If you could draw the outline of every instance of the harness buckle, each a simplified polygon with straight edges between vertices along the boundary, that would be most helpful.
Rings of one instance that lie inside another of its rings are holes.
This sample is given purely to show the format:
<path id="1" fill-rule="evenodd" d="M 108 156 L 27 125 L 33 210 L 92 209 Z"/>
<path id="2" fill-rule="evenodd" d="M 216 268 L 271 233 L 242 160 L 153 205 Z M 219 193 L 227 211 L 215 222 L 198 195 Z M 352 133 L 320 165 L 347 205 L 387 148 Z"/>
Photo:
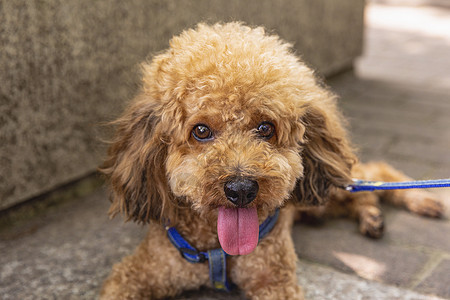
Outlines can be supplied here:
<path id="1" fill-rule="evenodd" d="M 188 260 L 191 260 L 191 258 L 187 257 L 186 254 L 191 255 L 196 257 L 199 263 L 205 262 L 206 260 L 206 256 L 202 253 L 197 250 L 192 249 L 188 248 L 179 248 L 179 251 L 182 257 Z"/>

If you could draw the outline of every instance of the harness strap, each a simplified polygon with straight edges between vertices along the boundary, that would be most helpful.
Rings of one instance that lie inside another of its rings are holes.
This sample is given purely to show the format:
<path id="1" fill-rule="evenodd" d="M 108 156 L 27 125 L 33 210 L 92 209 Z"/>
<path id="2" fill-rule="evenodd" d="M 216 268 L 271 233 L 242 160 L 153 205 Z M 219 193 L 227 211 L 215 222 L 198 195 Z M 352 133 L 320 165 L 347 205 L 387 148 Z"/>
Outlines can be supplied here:
<path id="1" fill-rule="evenodd" d="M 271 216 L 268 217 L 264 222 L 260 224 L 259 229 L 259 240 L 260 240 L 266 236 L 273 228 L 276 223 L 277 222 L 280 211 L 279 209 L 276 209 L 275 213 Z"/>
<path id="2" fill-rule="evenodd" d="M 228 291 L 232 291 L 233 285 L 227 279 L 226 256 L 228 255 L 220 248 L 216 249 L 210 250 L 208 252 L 209 260 L 208 258 L 209 265 L 209 269 L 210 279 L 213 287 L 218 290 Z"/>
<path id="3" fill-rule="evenodd" d="M 433 188 L 450 187 L 450 179 L 426 180 L 415 181 L 399 182 L 392 182 L 370 181 L 354 179 L 352 184 L 345 186 L 345 190 L 352 192 L 369 191 L 382 190 L 405 189 L 428 188 Z"/>
<path id="4" fill-rule="evenodd" d="M 191 263 L 201 263 L 208 260 L 209 264 L 209 271 L 211 283 L 216 290 L 229 291 L 233 288 L 233 285 L 227 278 L 226 258 L 228 255 L 222 248 L 214 249 L 204 252 L 199 251 L 190 245 L 178 232 L 174 227 L 166 227 L 168 237 L 172 243 L 180 252 L 181 256 Z M 279 214 L 279 207 L 273 215 L 269 216 L 259 227 L 259 240 L 265 237 L 273 228 L 277 221 Z"/>
<path id="5" fill-rule="evenodd" d="M 204 261 L 209 258 L 209 254 L 206 252 L 201 252 L 196 249 L 189 244 L 178 232 L 174 227 L 169 227 L 171 228 L 166 228 L 168 237 L 172 243 L 180 252 L 183 257 L 188 261 L 192 263 L 200 263 Z"/>

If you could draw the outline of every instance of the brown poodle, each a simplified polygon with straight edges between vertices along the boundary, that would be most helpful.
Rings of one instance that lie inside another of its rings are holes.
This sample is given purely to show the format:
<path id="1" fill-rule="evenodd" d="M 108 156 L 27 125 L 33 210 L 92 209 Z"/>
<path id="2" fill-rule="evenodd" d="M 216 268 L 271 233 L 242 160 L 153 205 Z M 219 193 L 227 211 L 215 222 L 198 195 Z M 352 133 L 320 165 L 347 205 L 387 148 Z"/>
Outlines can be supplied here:
<path id="1" fill-rule="evenodd" d="M 133 254 L 114 266 L 102 289 L 102 299 L 154 299 L 177 295 L 183 291 L 211 285 L 208 262 L 192 263 L 183 258 L 167 236 L 166 226 L 174 227 L 187 242 L 200 251 L 221 248 L 227 253 L 227 277 L 251 299 L 303 299 L 296 277 L 296 256 L 291 236 L 291 226 L 299 211 L 316 217 L 346 215 L 359 221 L 360 231 L 367 236 L 378 237 L 382 234 L 383 221 L 379 206 L 379 197 L 420 214 L 435 217 L 442 215 L 443 207 L 439 199 L 424 191 L 398 191 L 352 194 L 342 189 L 353 177 L 372 180 L 401 181 L 408 178 L 384 163 L 364 164 L 358 163 L 343 125 L 344 121 L 336 106 L 336 97 L 316 81 L 312 71 L 292 53 L 291 46 L 275 36 L 267 35 L 262 28 L 251 28 L 238 23 L 201 25 L 195 29 L 186 31 L 171 40 L 169 50 L 155 57 L 151 63 L 143 64 L 143 82 L 141 91 L 123 116 L 116 122 L 117 132 L 109 151 L 109 156 L 101 170 L 110 180 L 113 192 L 110 214 L 124 213 L 129 220 L 150 224 L 149 234 Z M 259 225 L 278 209 L 279 216 L 272 230 L 258 242 Z"/>

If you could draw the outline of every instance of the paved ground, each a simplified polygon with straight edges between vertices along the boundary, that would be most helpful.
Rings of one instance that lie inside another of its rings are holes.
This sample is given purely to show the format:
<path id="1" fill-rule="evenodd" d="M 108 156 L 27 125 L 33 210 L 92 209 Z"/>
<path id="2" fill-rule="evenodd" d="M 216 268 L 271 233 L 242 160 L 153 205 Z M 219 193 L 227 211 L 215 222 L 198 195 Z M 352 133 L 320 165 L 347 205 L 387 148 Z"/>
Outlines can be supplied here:
<path id="1" fill-rule="evenodd" d="M 360 146 L 362 159 L 384 159 L 417 178 L 450 177 L 450 98 L 450 11 L 441 6 L 429 7 L 397 7 L 380 5 L 371 5 L 368 10 L 367 50 L 364 56 L 358 61 L 355 74 L 349 73 L 334 78 L 329 83 L 341 97 L 341 104 L 350 120 L 354 140 Z M 298 224 L 294 227 L 293 234 L 300 261 L 298 268 L 299 281 L 305 289 L 308 299 L 450 299 L 450 230 L 449 211 L 444 220 L 432 220 L 419 217 L 385 206 L 387 233 L 381 240 L 375 241 L 360 236 L 354 223 L 347 220 L 331 220 L 322 225 L 314 227 Z M 145 233 L 145 228 L 132 224 L 123 224 L 120 218 L 109 221 L 105 214 L 108 204 L 104 190 L 99 189 L 95 193 L 49 209 L 33 218 L 0 232 L 0 299 L 95 299 L 100 285 L 108 273 L 113 263 L 132 251 Z M 238 293 L 226 295 L 203 291 L 184 295 L 181 299 L 243 299 Z M 450 190 L 437 190 L 450 208 Z"/>

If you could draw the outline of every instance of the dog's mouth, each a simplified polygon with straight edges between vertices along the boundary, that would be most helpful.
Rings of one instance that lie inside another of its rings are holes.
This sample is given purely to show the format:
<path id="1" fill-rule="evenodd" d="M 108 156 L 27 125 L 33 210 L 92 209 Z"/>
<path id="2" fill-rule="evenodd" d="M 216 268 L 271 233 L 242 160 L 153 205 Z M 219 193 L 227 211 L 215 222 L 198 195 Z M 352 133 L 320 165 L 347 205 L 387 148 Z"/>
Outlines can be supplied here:
<path id="1" fill-rule="evenodd" d="M 219 241 L 222 248 L 228 255 L 245 255 L 250 253 L 257 247 L 259 236 L 259 226 L 257 210 L 255 207 L 250 208 L 227 208 L 223 206 L 219 208 L 217 224 L 217 229 Z"/>

